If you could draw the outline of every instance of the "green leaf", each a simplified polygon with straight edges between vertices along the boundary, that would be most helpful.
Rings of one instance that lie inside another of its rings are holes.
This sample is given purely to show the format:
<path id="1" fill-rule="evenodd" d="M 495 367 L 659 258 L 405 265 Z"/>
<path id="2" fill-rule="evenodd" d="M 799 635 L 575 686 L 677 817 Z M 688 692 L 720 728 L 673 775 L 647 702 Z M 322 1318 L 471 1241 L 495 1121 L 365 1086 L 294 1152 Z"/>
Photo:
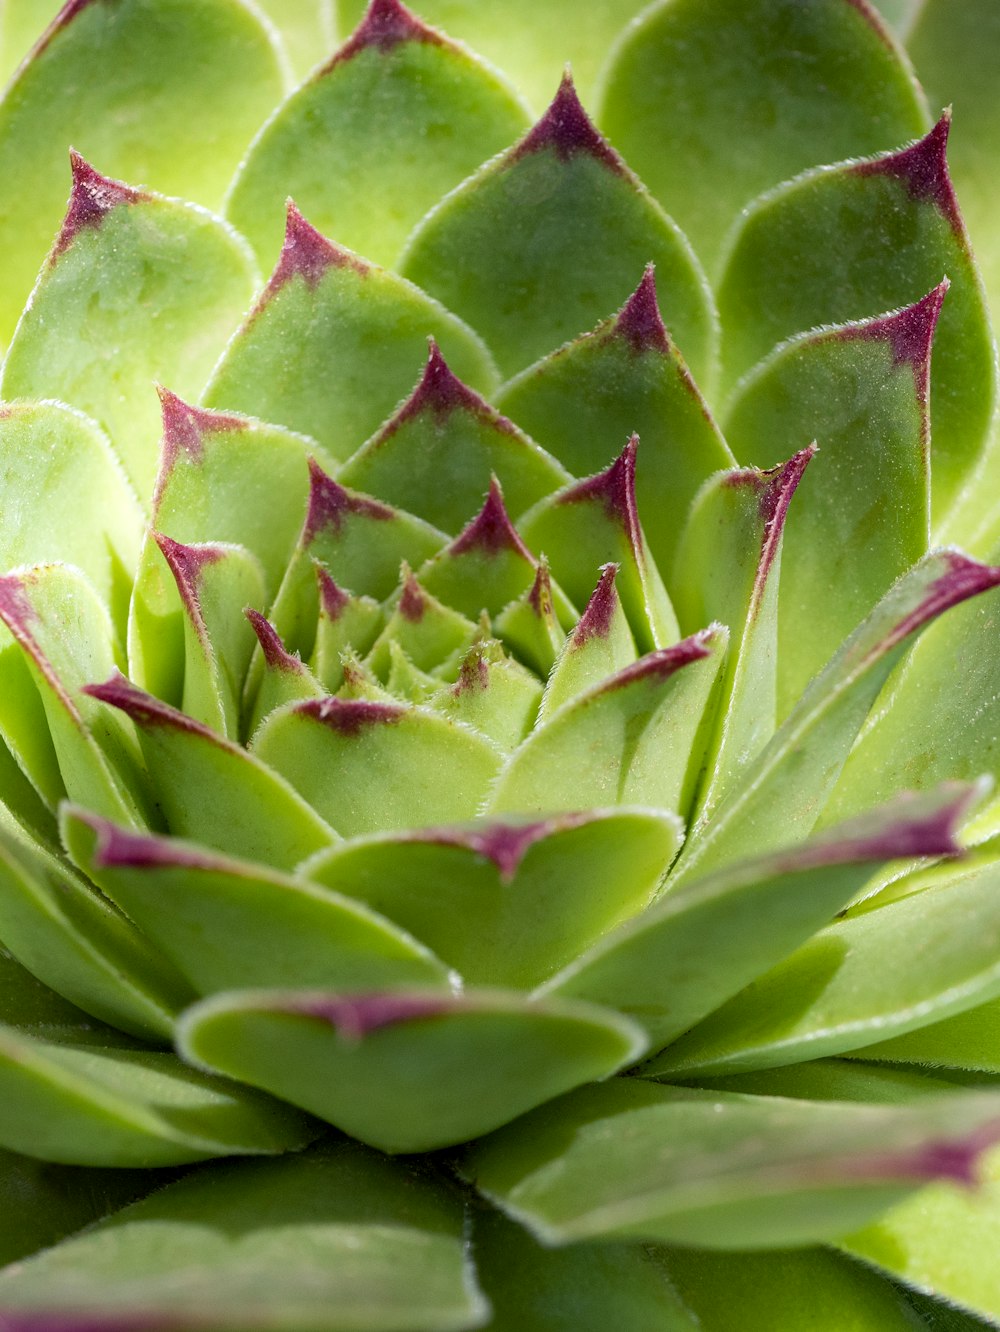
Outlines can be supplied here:
<path id="1" fill-rule="evenodd" d="M 371 647 L 384 621 L 383 609 L 369 596 L 355 596 L 341 588 L 321 563 L 314 563 L 314 580 L 318 588 L 318 616 L 311 662 L 317 676 L 328 691 L 335 692 L 342 686 L 344 676 L 343 653 L 352 648 L 357 652 L 365 652 Z"/>
<path id="2" fill-rule="evenodd" d="M 445 984 L 446 970 L 427 950 L 364 907 L 334 892 L 318 890 L 312 883 L 268 870 L 263 866 L 215 854 L 197 845 L 146 835 L 136 835 L 69 805 L 61 813 L 62 833 L 75 858 L 102 889 L 159 946 L 201 995 L 252 984 L 328 986 L 349 992 L 396 984 Z"/>
<path id="3" fill-rule="evenodd" d="M 401 507 L 449 533 L 459 532 L 481 504 L 493 475 L 501 482 L 509 509 L 517 515 L 571 479 L 569 473 L 510 422 L 452 374 L 433 340 L 425 372 L 410 396 L 383 427 L 338 471 L 337 481 Z"/>
<path id="4" fill-rule="evenodd" d="M 716 336 L 715 314 L 705 280 L 684 237 L 588 119 L 567 76 L 548 111 L 522 141 L 458 188 L 417 228 L 401 260 L 402 272 L 471 323 L 485 337 L 503 374 L 508 377 L 594 324 L 624 299 L 645 263 L 655 262 L 669 297 L 666 320 L 696 375 L 709 375 L 713 366 Z"/>
<path id="5" fill-rule="evenodd" d="M 822 928 L 869 877 L 877 864 L 912 853 L 943 854 L 955 851 L 954 829 L 969 805 L 969 789 L 945 789 L 932 796 L 905 796 L 881 810 L 792 848 L 727 867 L 711 875 L 674 887 L 671 878 L 657 903 L 604 938 L 544 985 L 544 992 L 589 1000 L 623 1011 L 644 1025 L 655 1049 L 672 1041 Z M 651 1073 L 675 1069 L 674 1045 L 648 1067 Z M 788 1020 L 788 1008 L 775 1009 L 775 1021 Z"/>
<path id="6" fill-rule="evenodd" d="M 799 487 L 789 513 L 783 545 L 778 651 L 779 715 L 785 716 L 808 682 L 899 575 L 925 554 L 928 545 L 931 492 L 929 399 L 932 337 L 947 287 L 944 282 L 921 301 L 893 315 L 793 339 L 761 364 L 744 380 L 726 410 L 725 433 L 741 459 L 759 466 L 773 465 L 786 442 L 819 442 L 819 453 Z"/>
<path id="7" fill-rule="evenodd" d="M 262 650 L 263 670 L 253 706 L 244 708 L 244 714 L 248 719 L 244 728 L 246 735 L 252 736 L 264 718 L 277 708 L 291 702 L 324 697 L 327 692 L 299 656 L 288 652 L 272 624 L 257 611 L 247 607 L 244 613 L 254 632 Z"/>
<path id="8" fill-rule="evenodd" d="M 811 171 L 764 196 L 747 210 L 736 233 L 718 296 L 724 331 L 724 377 L 729 387 L 783 339 L 821 324 L 842 324 L 912 304 L 947 276 L 952 283 L 936 330 L 931 378 L 933 521 L 938 526 L 981 456 L 995 406 L 996 370 L 985 300 L 949 176 L 945 154 L 950 121 L 947 113 L 927 136 L 910 147 L 872 159 Z M 789 253 L 797 257 L 793 266 L 785 261 Z"/>
<path id="9" fill-rule="evenodd" d="M 528 368 L 504 385 L 495 397 L 496 404 L 553 453 L 575 476 L 586 476 L 605 468 L 609 454 L 634 432 L 643 441 L 636 460 L 636 493 L 639 515 L 648 521 L 646 537 L 658 568 L 670 585 L 676 544 L 690 504 L 702 483 L 715 471 L 734 465 L 734 460 L 684 362 L 664 327 L 657 303 L 653 265 L 649 266 L 636 290 L 617 315 Z"/>
<path id="10" fill-rule="evenodd" d="M 917 633 L 946 610 L 997 584 L 1000 572 L 953 551 L 932 552 L 897 582 L 804 691 L 801 699 L 761 754 L 745 769 L 738 784 L 703 829 L 688 841 L 675 883 L 697 868 L 700 874 L 743 855 L 756 854 L 802 838 L 815 824 L 870 708 L 890 672 Z"/>
<path id="11" fill-rule="evenodd" d="M 638 647 L 643 653 L 675 643 L 680 636 L 673 608 L 648 549 L 636 510 L 636 463 L 639 440 L 634 434 L 611 467 L 584 481 L 573 484 L 541 502 L 523 516 L 518 526 L 524 539 L 535 550 L 545 550 L 555 577 L 575 602 L 587 604 L 598 568 L 610 561 L 620 565 L 618 590 Z"/>
<path id="12" fill-rule="evenodd" d="M 214 849 L 288 871 L 301 860 L 336 840 L 336 834 L 281 776 L 244 750 L 132 685 L 119 674 L 105 683 L 88 687 L 86 693 L 129 716 L 137 728 L 144 758 L 169 830 L 175 836 L 202 843 Z"/>
<path id="13" fill-rule="evenodd" d="M 665 1064 L 684 1077 L 692 1070 L 716 1072 L 789 1063 L 853 1050 L 914 1030 L 1000 996 L 1000 965 L 996 962 L 1000 923 L 997 890 L 1000 868 L 989 862 L 966 869 L 959 865 L 932 887 L 877 909 L 831 925 L 682 1038 L 665 1057 Z M 937 941 L 933 950 L 926 950 L 927 938 Z"/>
<path id="14" fill-rule="evenodd" d="M 396 703 L 330 697 L 289 705 L 268 717 L 253 738 L 253 755 L 288 781 L 320 816 L 344 836 L 472 818 L 500 764 L 500 751 L 485 737 L 430 710 Z"/>
<path id="15" fill-rule="evenodd" d="M 689 805 L 703 756 L 703 719 L 727 646 L 727 632 L 717 625 L 671 647 L 651 653 L 562 706 L 532 732 L 501 769 L 487 804 L 491 813 L 522 813 L 533 816 L 625 802 L 684 814 Z"/>
<path id="16" fill-rule="evenodd" d="M 447 1184 L 428 1171 L 391 1161 L 351 1143 L 339 1142 L 276 1161 L 225 1163 L 199 1169 L 86 1233 L 0 1274 L 0 1305 L 11 1322 L 90 1318 L 106 1327 L 138 1319 L 166 1323 L 179 1332 L 194 1332 L 209 1319 L 221 1326 L 248 1327 L 264 1322 L 274 1332 L 456 1332 L 485 1323 L 489 1309 L 475 1285 L 463 1232 L 462 1207 Z"/>
<path id="17" fill-rule="evenodd" d="M 536 675 L 506 653 L 502 644 L 496 639 L 485 639 L 473 644 L 462 660 L 456 682 L 431 694 L 427 701 L 434 710 L 458 723 L 469 725 L 489 738 L 506 754 L 512 752 L 529 733 L 536 721 L 544 688 Z"/>
<path id="18" fill-rule="evenodd" d="M 6 92 L 0 107 L 0 173 L 8 184 L 0 210 L 0 250 L 4 255 L 4 276 L 0 291 L 0 343 L 9 340 L 66 204 L 65 153 L 71 144 L 113 174 L 217 209 L 249 139 L 282 92 L 275 50 L 265 29 L 247 6 L 232 0 L 121 0 L 113 5 L 83 2 L 64 9 Z M 208 358 L 206 372 L 222 344 L 220 340 Z M 222 329 L 233 322 L 234 315 L 222 314 Z M 52 0 L 45 18 L 51 17 L 58 5 Z M 193 275 L 195 285 L 208 279 Z M 41 22 L 29 36 L 41 33 Z"/>
<path id="19" fill-rule="evenodd" d="M 583 814 L 566 814 L 538 822 L 499 821 L 358 839 L 312 858 L 302 869 L 310 879 L 348 897 L 360 899 L 422 940 L 471 984 L 527 988 L 540 982 L 620 921 L 642 911 L 652 897 L 680 842 L 680 826 L 670 815 L 637 810 L 593 810 Z"/>
<path id="20" fill-rule="evenodd" d="M 549 673 L 539 714 L 541 721 L 581 694 L 598 686 L 609 677 L 635 663 L 638 653 L 615 585 L 620 566 L 610 563 L 603 566 L 598 584 L 574 630 L 566 639 Z"/>
<path id="21" fill-rule="evenodd" d="M 975 1158 L 997 1133 L 998 1097 L 984 1093 L 956 1093 L 924 1098 L 912 1105 L 888 1106 L 816 1102 L 659 1086 L 639 1079 L 616 1079 L 602 1086 L 580 1088 L 469 1149 L 462 1169 L 479 1189 L 548 1244 L 609 1237 L 645 1239 L 719 1250 L 793 1247 L 831 1239 L 870 1220 L 924 1182 L 941 1177 L 969 1180 Z"/>
<path id="22" fill-rule="evenodd" d="M 64 223 L 10 347 L 0 381 L 4 398 L 58 397 L 86 412 L 107 431 L 139 496 L 149 496 L 155 477 L 159 411 L 151 386 L 154 381 L 170 382 L 183 394 L 197 394 L 251 295 L 255 275 L 246 245 L 217 218 L 201 209 L 138 190 L 104 177 L 74 153 L 72 191 Z"/>
<path id="23" fill-rule="evenodd" d="M 4 515 L 0 546 L 0 572 L 42 561 L 64 561 L 81 568 L 111 613 L 119 635 L 123 637 L 132 575 L 137 564 L 143 515 L 107 437 L 81 413 L 54 402 L 11 405 L 0 411 L 0 506 Z"/>
<path id="24" fill-rule="evenodd" d="M 680 539 L 677 562 L 686 574 L 678 598 L 678 610 L 686 629 L 713 620 L 732 626 L 734 642 L 726 661 L 713 736 L 709 743 L 704 779 L 698 793 L 696 830 L 706 823 L 715 807 L 775 733 L 777 704 L 778 590 L 782 563 L 783 535 L 788 508 L 815 449 L 811 446 L 769 472 L 747 469 L 720 473 L 703 487 L 694 504 Z"/>
<path id="25" fill-rule="evenodd" d="M 391 651 L 394 645 L 405 653 L 418 670 L 431 672 L 463 654 L 483 634 L 480 626 L 430 595 L 404 562 L 400 589 L 387 616 L 385 625 L 364 659 L 366 664 L 380 678 L 386 677 L 390 669 Z"/>
<path id="26" fill-rule="evenodd" d="M 447 41 L 393 0 L 377 0 L 347 43 L 277 110 L 254 141 L 230 190 L 226 212 L 264 262 L 280 247 L 280 213 L 286 197 L 292 195 L 323 232 L 380 263 L 393 265 L 411 229 L 439 199 L 525 130 L 528 116 L 511 89 L 468 49 Z"/>
<path id="27" fill-rule="evenodd" d="M 496 375 L 486 349 L 469 327 L 413 285 L 326 239 L 289 203 L 284 246 L 270 281 L 239 331 L 230 342 L 204 394 L 209 407 L 245 412 L 315 438 L 336 459 L 345 460 L 381 425 L 412 387 L 415 369 L 424 358 L 428 335 L 435 337 L 458 376 L 486 392 L 496 385 Z M 286 356 L 289 343 L 296 345 L 296 357 Z"/>
<path id="28" fill-rule="evenodd" d="M 321 991 L 250 991 L 229 993 L 208 999 L 188 1010 L 179 1025 L 179 1047 L 188 1059 L 279 1094 L 365 1142 L 390 1152 L 424 1151 L 460 1142 L 487 1132 L 572 1087 L 611 1074 L 643 1052 L 641 1031 L 621 1016 L 588 1004 L 535 1000 L 504 990 L 467 991 L 458 996 L 423 990 L 397 990 L 349 998 Z"/>
<path id="29" fill-rule="evenodd" d="M 556 615 L 555 596 L 558 590 L 553 587 L 547 560 L 543 553 L 539 561 L 531 587 L 492 618 L 495 630 L 529 667 L 533 668 L 541 678 L 547 677 L 564 643 L 566 635 Z"/>
<path id="30" fill-rule="evenodd" d="M 921 92 L 903 55 L 866 6 L 842 0 L 673 0 L 653 5 L 620 38 L 604 74 L 599 119 L 606 132 L 694 241 L 707 267 L 717 270 L 728 229 L 743 207 L 764 190 L 813 165 L 885 149 L 925 130 L 929 121 Z"/>
<path id="31" fill-rule="evenodd" d="M 571 65 L 578 84 L 589 95 L 607 51 L 624 24 L 643 7 L 637 0 L 590 0 L 584 8 L 568 0 L 549 0 L 542 6 L 530 0 L 505 0 L 503 7 L 483 4 L 476 0 L 421 0 L 420 11 L 427 21 L 441 26 L 453 37 L 460 39 L 510 76 L 532 105 L 539 110 L 546 105 L 563 61 Z M 342 30 L 349 30 L 365 9 L 365 0 L 335 0 Z"/>

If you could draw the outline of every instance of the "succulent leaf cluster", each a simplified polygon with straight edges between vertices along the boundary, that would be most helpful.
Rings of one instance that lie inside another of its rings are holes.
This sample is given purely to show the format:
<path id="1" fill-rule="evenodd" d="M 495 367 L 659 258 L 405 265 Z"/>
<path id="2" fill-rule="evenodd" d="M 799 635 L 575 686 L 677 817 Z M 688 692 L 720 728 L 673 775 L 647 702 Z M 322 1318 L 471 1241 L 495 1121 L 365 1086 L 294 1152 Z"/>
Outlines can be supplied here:
<path id="1" fill-rule="evenodd" d="M 1000 886 L 997 370 L 988 308 L 1000 300 L 996 227 L 1000 11 L 987 0 L 593 0 L 426 0 L 419 18 L 398 0 L 67 0 L 8 0 L 0 21 L 7 86 L 0 107 L 0 1210 L 0 1332 L 462 1332 L 896 1331 L 1000 1326 Z"/>

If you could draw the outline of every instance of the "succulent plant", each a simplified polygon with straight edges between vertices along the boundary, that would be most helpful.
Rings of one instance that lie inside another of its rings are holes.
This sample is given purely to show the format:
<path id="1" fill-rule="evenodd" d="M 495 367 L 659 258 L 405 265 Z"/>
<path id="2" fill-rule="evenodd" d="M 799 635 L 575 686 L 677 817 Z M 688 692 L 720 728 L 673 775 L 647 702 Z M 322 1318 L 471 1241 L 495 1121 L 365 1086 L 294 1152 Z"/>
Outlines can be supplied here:
<path id="1" fill-rule="evenodd" d="M 690 0 L 525 3 L 428 0 L 420 19 L 395 0 L 250 4 L 240 0 L 69 0 L 15 69 L 52 6 L 9 0 L 1 17 L 9 84 L 0 105 L 0 512 L 0 1329 L 4 1332 L 459 1332 L 797 1332 L 884 1332 L 1000 1326 L 1000 857 L 999 450 L 990 303 L 1000 300 L 997 67 L 1000 17 L 995 1 Z"/>

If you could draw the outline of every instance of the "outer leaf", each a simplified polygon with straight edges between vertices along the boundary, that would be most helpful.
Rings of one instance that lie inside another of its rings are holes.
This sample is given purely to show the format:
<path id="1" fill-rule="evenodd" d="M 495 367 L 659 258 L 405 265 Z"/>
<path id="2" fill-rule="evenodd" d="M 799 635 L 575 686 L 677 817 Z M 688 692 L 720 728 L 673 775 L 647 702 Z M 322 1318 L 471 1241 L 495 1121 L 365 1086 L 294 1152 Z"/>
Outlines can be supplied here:
<path id="1" fill-rule="evenodd" d="M 855 1050 L 951 1016 L 1000 996 L 1000 966 L 997 961 L 1000 921 L 997 892 L 1000 870 L 994 863 L 964 871 L 959 867 L 936 887 L 853 918 L 833 924 L 679 1040 L 661 1062 L 682 1077 L 694 1070 L 717 1072 L 787 1063 Z M 934 950 L 925 949 L 928 938 L 936 940 Z"/>
<path id="2" fill-rule="evenodd" d="M 879 1106 L 803 1101 L 658 1086 L 638 1079 L 616 1079 L 604 1086 L 581 1088 L 471 1148 L 463 1169 L 482 1191 L 550 1244 L 612 1236 L 659 1240 L 712 1249 L 751 1249 L 801 1245 L 836 1237 L 863 1217 L 873 1217 L 929 1178 L 970 1178 L 974 1159 L 998 1129 L 998 1098 L 985 1092 L 926 1097 L 913 1106 Z"/>
<path id="3" fill-rule="evenodd" d="M 175 963 L 201 995 L 255 983 L 271 985 L 305 984 L 355 991 L 390 985 L 445 983 L 446 969 L 424 948 L 373 913 L 335 893 L 319 890 L 304 880 L 268 871 L 265 867 L 217 855 L 190 843 L 132 834 L 73 807 L 63 807 L 62 832 L 76 859 L 103 889 Z"/>
<path id="4" fill-rule="evenodd" d="M 0 173 L 8 184 L 0 210 L 0 250 L 5 255 L 0 301 L 0 342 L 8 342 L 65 204 L 65 151 L 71 144 L 116 175 L 217 208 L 248 141 L 281 92 L 281 83 L 275 50 L 255 14 L 236 0 L 125 0 L 113 5 L 85 1 L 64 6 L 4 97 L 0 113 Z M 45 18 L 51 17 L 58 5 L 52 0 Z M 42 30 L 39 23 L 29 35 L 32 39 Z"/>
<path id="5" fill-rule="evenodd" d="M 489 811 L 539 815 L 597 805 L 629 803 L 682 813 L 688 808 L 703 756 L 703 719 L 727 644 L 726 630 L 716 625 L 670 648 L 651 653 L 566 704 L 535 729 L 501 769 L 488 803 Z"/>
<path id="6" fill-rule="evenodd" d="M 678 1036 L 812 935 L 853 895 L 878 863 L 923 850 L 932 855 L 955 852 L 954 828 L 969 804 L 969 790 L 924 797 L 904 797 L 894 805 L 796 847 L 733 866 L 675 888 L 671 879 L 660 900 L 643 914 L 605 937 L 543 987 L 545 991 L 602 1003 L 628 1013 L 645 1026 L 656 1049 Z M 653 1072 L 674 1068 L 674 1046 L 650 1066 Z M 788 1021 L 787 1008 L 777 1009 L 775 1021 Z"/>
<path id="7" fill-rule="evenodd" d="M 312 858 L 304 869 L 311 879 L 345 896 L 360 899 L 413 933 L 472 984 L 529 987 L 538 983 L 619 921 L 641 911 L 653 895 L 680 841 L 680 825 L 667 815 L 637 810 L 607 810 L 557 816 L 541 822 L 498 821 L 359 839 Z"/>
<path id="8" fill-rule="evenodd" d="M 248 1327 L 264 1322 L 275 1332 L 455 1332 L 484 1323 L 489 1310 L 474 1284 L 463 1237 L 461 1207 L 449 1189 L 432 1175 L 384 1158 L 347 1142 L 272 1162 L 224 1163 L 199 1170 L 80 1236 L 0 1275 L 0 1309 L 13 1327 L 38 1327 L 39 1320 L 91 1320 L 106 1329 L 151 1320 L 181 1332 L 196 1332 L 206 1321 Z"/>
<path id="9" fill-rule="evenodd" d="M 850 0 L 673 0 L 660 2 L 623 34 L 603 78 L 600 119 L 608 134 L 696 242 L 699 254 L 710 268 L 717 268 L 728 226 L 754 196 L 809 166 L 884 149 L 927 128 L 926 106 L 899 47 L 892 42 L 867 3 Z"/>
<path id="10" fill-rule="evenodd" d="M 426 709 L 391 703 L 329 697 L 290 705 L 268 717 L 253 739 L 253 754 L 289 781 L 321 816 L 346 837 L 380 830 L 427 825 L 473 817 L 500 763 L 500 752 L 487 738 Z"/>
<path id="11" fill-rule="evenodd" d="M 634 431 L 643 442 L 636 459 L 636 491 L 639 514 L 648 522 L 646 537 L 657 565 L 669 584 L 676 544 L 688 508 L 700 485 L 714 472 L 735 463 L 693 379 L 664 326 L 657 302 L 653 269 L 650 265 L 636 290 L 616 316 L 528 368 L 502 387 L 494 400 L 579 477 L 605 468 L 609 454 Z"/>
<path id="12" fill-rule="evenodd" d="M 531 1001 L 514 992 L 482 990 L 455 996 L 424 990 L 395 991 L 348 998 L 320 992 L 236 991 L 204 1001 L 187 1012 L 179 1029 L 180 1047 L 188 1060 L 233 1074 L 255 1086 L 280 1088 L 280 1095 L 386 1152 L 412 1152 L 437 1148 L 480 1135 L 569 1088 L 608 1075 L 637 1057 L 644 1047 L 640 1029 L 618 1015 L 587 1004 Z"/>
<path id="13" fill-rule="evenodd" d="M 644 264 L 655 260 L 669 298 L 665 317 L 697 376 L 710 372 L 715 352 L 715 315 L 701 272 L 683 236 L 589 121 L 567 77 L 546 114 L 520 143 L 457 189 L 415 232 L 402 259 L 402 271 L 469 321 L 485 337 L 503 374 L 513 374 L 594 323 L 623 300 Z"/>
<path id="14" fill-rule="evenodd" d="M 502 484 L 509 509 L 516 515 L 571 479 L 569 473 L 477 394 L 465 387 L 451 372 L 433 341 L 427 366 L 413 393 L 390 419 L 338 472 L 338 481 L 402 507 L 449 533 L 458 533 L 480 505 L 493 475 Z"/>
<path id="15" fill-rule="evenodd" d="M 36 285 L 29 308 L 10 347 L 0 382 L 4 398 L 57 396 L 91 415 L 109 434 L 138 493 L 148 496 L 156 474 L 157 405 L 150 384 L 168 381 L 184 395 L 197 394 L 251 294 L 255 274 L 246 247 L 220 220 L 200 209 L 134 189 L 103 176 L 74 153 L 72 193 L 61 233 Z M 106 12 L 103 4 L 87 6 L 91 12 Z"/>
<path id="16" fill-rule="evenodd" d="M 336 840 L 336 834 L 284 779 L 238 745 L 229 742 L 132 685 L 120 675 L 87 690 L 91 696 L 123 712 L 133 720 L 139 732 L 143 753 L 170 832 L 219 850 L 281 869 L 290 869 L 307 856 Z"/>
<path id="17" fill-rule="evenodd" d="M 264 263 L 280 245 L 280 211 L 286 197 L 292 195 L 322 231 L 380 263 L 392 265 L 412 228 L 440 198 L 525 130 L 528 116 L 510 88 L 470 53 L 415 19 L 397 0 L 377 0 L 347 43 L 282 105 L 255 139 L 229 193 L 227 213 Z"/>
<path id="18" fill-rule="evenodd" d="M 784 716 L 812 677 L 890 585 L 927 551 L 931 497 L 929 395 L 932 337 L 947 286 L 943 283 L 917 304 L 893 315 L 795 339 L 776 352 L 745 380 L 727 409 L 725 430 L 741 460 L 766 467 L 786 441 L 819 441 L 819 455 L 796 494 L 784 539 L 779 626 L 779 714 Z"/>
<path id="19" fill-rule="evenodd" d="M 1000 582 L 1000 572 L 949 550 L 930 554 L 897 582 L 803 693 L 802 698 L 700 835 L 689 841 L 678 877 L 688 876 L 697 865 L 700 874 L 740 855 L 768 849 L 802 836 L 815 824 L 869 710 L 890 671 L 914 635 L 945 610 Z"/>
<path id="20" fill-rule="evenodd" d="M 466 325 L 412 285 L 323 238 L 290 203 L 283 250 L 268 285 L 218 365 L 204 397 L 208 406 L 245 412 L 313 436 L 336 459 L 346 459 L 374 432 L 412 386 L 415 369 L 423 358 L 428 334 L 435 336 L 460 378 L 487 392 L 497 380 L 485 347 Z M 294 359 L 285 354 L 290 341 L 297 347 Z"/>
<path id="21" fill-rule="evenodd" d="M 984 298 L 948 172 L 945 155 L 950 121 L 947 114 L 927 136 L 910 147 L 868 161 L 809 172 L 758 200 L 742 218 L 718 293 L 725 336 L 723 351 L 724 377 L 729 386 L 783 339 L 822 323 L 842 324 L 912 303 L 948 275 L 952 285 L 938 324 L 931 378 L 933 518 L 938 525 L 981 455 L 995 405 L 996 381 L 993 345 Z M 849 0 L 837 0 L 838 7 L 849 8 Z M 794 266 L 783 261 L 795 254 Z"/>

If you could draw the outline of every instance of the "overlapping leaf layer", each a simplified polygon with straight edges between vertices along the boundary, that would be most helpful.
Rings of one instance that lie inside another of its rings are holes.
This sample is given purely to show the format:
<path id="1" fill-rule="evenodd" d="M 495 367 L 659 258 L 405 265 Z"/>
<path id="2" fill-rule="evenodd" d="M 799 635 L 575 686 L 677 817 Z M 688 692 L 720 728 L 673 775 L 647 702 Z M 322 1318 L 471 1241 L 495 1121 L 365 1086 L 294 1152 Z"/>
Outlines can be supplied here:
<path id="1" fill-rule="evenodd" d="M 720 0 L 532 4 L 429 0 L 421 18 L 396 1 L 248 5 L 239 0 L 70 0 L 13 75 L 0 106 L 0 514 L 0 1232 L 2 1332 L 168 1329 L 292 1332 L 882 1331 L 1000 1325 L 1000 883 L 996 372 L 988 305 L 998 299 L 996 66 L 1000 29 L 990 1 Z M 3 13 L 7 69 L 52 15 L 40 0 L 11 0 Z"/>

